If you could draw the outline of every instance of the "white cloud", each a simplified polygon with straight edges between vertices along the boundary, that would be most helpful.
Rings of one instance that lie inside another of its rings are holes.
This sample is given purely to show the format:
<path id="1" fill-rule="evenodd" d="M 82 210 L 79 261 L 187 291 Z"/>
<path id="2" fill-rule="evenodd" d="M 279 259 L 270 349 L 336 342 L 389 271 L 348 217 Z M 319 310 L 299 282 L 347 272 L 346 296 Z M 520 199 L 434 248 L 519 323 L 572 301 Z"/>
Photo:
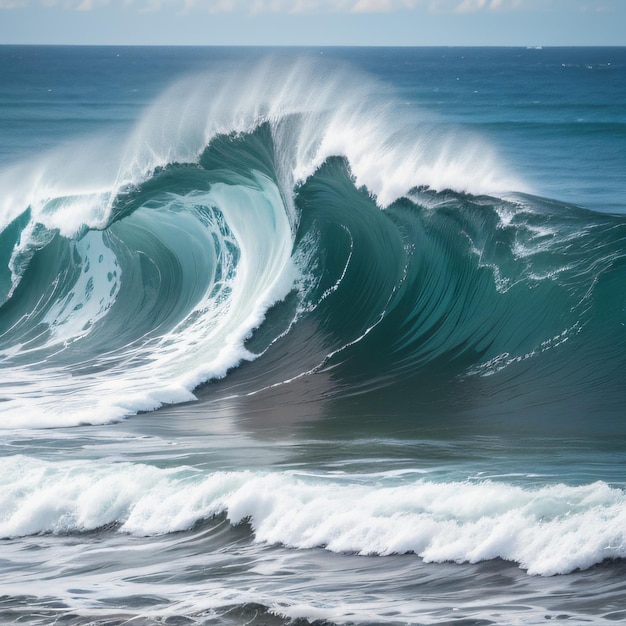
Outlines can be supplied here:
<path id="1" fill-rule="evenodd" d="M 470 13 L 484 11 L 509 11 L 529 8 L 534 0 L 430 0 L 429 5 L 430 11 L 436 13 Z"/>
<path id="2" fill-rule="evenodd" d="M 91 11 L 101 6 L 109 5 L 109 0 L 72 0 L 70 1 L 66 0 L 66 8 L 73 9 L 79 11 Z"/>
<path id="3" fill-rule="evenodd" d="M 534 4 L 537 9 L 536 0 L 354 0 L 350 11 L 371 13 L 380 12 L 388 12 L 417 9 L 421 8 L 431 13 L 466 13 L 484 11 L 509 11 L 527 8 Z M 322 0 L 316 4 L 325 4 Z"/>
<path id="4" fill-rule="evenodd" d="M 455 12 L 462 13 L 466 13 L 478 11 L 486 8 L 487 0 L 462 0 L 455 10 Z"/>
<path id="5" fill-rule="evenodd" d="M 421 7 L 428 9 L 428 0 L 354 0 L 351 4 L 350 11 L 354 13 L 374 13 L 393 12 L 405 10 L 410 10 Z"/>
<path id="6" fill-rule="evenodd" d="M 371 13 L 388 12 L 393 9 L 393 4 L 392 0 L 357 0 L 355 4 L 352 6 L 351 11 L 355 13 Z"/>
<path id="7" fill-rule="evenodd" d="M 14 9 L 32 7 L 58 8 L 68 10 L 89 11 L 94 10 L 103 5 L 119 6 L 140 11 L 158 11 L 165 8 L 177 10 L 182 13 L 190 13 L 199 11 L 217 14 L 223 13 L 258 14 L 277 13 L 290 14 L 359 13 L 363 14 L 386 13 L 405 11 L 419 11 L 444 14 L 462 14 L 484 12 L 501 12 L 523 10 L 575 12 L 585 10 L 600 10 L 611 11 L 616 9 L 617 3 L 624 0 L 605 0 L 600 4 L 591 3 L 587 0 L 0 0 L 0 9 Z"/>

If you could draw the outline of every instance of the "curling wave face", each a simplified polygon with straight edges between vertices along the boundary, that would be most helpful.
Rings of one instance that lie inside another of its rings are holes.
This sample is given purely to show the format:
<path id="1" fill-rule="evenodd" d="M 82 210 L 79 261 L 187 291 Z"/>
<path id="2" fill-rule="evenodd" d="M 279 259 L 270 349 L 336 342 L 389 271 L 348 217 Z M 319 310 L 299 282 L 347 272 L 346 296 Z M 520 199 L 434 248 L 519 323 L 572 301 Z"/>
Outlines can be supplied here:
<path id="1" fill-rule="evenodd" d="M 269 63 L 239 74 L 194 76 L 177 84 L 146 112 L 121 150 L 101 140 L 74 144 L 1 174 L 0 299 L 1 427 L 49 427 L 111 421 L 169 403 L 189 401 L 200 384 L 222 378 L 243 363 L 257 360 L 248 379 L 233 386 L 231 393 L 251 394 L 302 377 L 325 373 L 332 379 L 332 392 L 341 395 L 365 392 L 404 381 L 457 381 L 494 378 L 488 391 L 508 402 L 537 377 L 548 378 L 564 398 L 574 389 L 602 388 L 614 402 L 624 399 L 616 372 L 624 365 L 624 308 L 619 286 L 625 279 L 626 220 L 532 196 L 524 184 L 509 174 L 484 142 L 457 130 L 436 130 L 389 98 L 379 84 L 341 69 L 296 63 L 286 66 Z"/>

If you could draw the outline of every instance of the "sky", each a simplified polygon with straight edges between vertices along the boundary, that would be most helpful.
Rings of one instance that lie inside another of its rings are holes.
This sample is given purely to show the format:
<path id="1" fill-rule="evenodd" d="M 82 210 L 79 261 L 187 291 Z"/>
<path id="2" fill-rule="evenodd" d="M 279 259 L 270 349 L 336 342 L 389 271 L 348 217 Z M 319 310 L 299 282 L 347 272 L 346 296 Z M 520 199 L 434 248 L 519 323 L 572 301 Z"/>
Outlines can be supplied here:
<path id="1" fill-rule="evenodd" d="M 626 0 L 0 0 L 0 44 L 203 45 L 333 46 L 338 45 L 388 46 L 425 46 L 510 45 L 517 46 L 626 45 Z"/>

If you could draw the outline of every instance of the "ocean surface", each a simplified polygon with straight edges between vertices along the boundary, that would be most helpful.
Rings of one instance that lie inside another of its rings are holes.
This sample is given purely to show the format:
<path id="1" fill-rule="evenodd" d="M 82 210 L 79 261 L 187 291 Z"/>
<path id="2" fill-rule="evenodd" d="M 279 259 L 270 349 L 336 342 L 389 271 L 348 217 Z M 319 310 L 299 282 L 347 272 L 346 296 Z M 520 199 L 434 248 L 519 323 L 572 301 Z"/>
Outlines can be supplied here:
<path id="1" fill-rule="evenodd" d="M 80 626 L 381 624 L 460 625 L 614 624 L 626 617 L 626 48 L 335 48 L 307 49 L 0 46 L 0 624 Z"/>

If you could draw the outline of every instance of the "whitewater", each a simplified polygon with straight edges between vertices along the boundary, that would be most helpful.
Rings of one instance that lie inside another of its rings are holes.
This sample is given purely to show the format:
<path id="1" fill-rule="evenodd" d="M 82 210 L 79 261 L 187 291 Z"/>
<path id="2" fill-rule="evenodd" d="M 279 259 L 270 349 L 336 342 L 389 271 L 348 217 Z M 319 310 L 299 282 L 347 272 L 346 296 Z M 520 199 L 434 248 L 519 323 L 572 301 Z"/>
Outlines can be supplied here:
<path id="1" fill-rule="evenodd" d="M 0 95 L 0 489 L 0 618 L 4 623 L 384 624 L 537 624 L 549 619 L 611 624 L 624 618 L 625 499 L 626 227 L 625 49 L 351 49 L 258 51 L 238 48 L 60 48 L 3 46 Z"/>

